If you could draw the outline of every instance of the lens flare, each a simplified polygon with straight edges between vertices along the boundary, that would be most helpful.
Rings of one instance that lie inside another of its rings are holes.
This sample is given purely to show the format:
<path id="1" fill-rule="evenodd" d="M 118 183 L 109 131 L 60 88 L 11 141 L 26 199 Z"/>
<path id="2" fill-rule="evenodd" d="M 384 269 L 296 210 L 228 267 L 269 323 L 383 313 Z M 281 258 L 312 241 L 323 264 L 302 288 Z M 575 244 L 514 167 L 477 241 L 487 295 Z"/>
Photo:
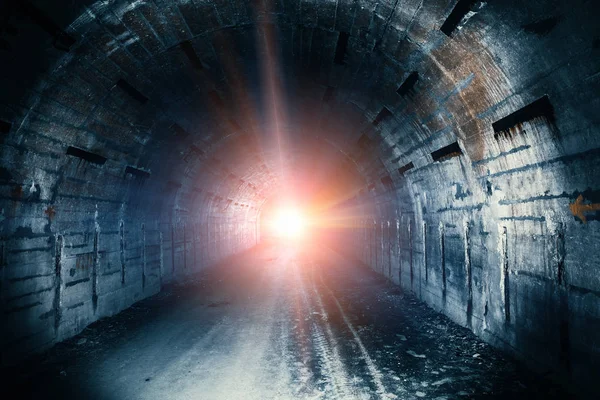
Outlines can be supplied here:
<path id="1" fill-rule="evenodd" d="M 306 225 L 306 221 L 302 213 L 294 209 L 281 209 L 275 216 L 273 223 L 273 231 L 277 236 L 289 238 L 298 238 L 304 233 Z"/>

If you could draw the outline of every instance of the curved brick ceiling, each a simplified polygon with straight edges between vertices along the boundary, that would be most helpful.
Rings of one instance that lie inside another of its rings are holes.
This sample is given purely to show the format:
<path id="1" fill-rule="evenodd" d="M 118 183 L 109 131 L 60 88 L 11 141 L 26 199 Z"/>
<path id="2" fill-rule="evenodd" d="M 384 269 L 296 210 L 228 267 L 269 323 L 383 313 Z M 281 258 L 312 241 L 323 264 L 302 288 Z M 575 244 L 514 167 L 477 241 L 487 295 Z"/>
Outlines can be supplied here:
<path id="1" fill-rule="evenodd" d="M 563 87 L 573 88 L 569 75 L 561 70 L 570 59 L 568 39 L 540 49 L 549 33 L 565 35 L 564 19 L 586 18 L 579 9 L 563 7 L 562 15 L 546 15 L 544 4 L 514 5 L 464 1 L 457 5 L 446 1 L 257 1 L 93 1 L 69 2 L 69 7 L 34 1 L 8 9 L 7 28 L 2 36 L 6 69 L 16 78 L 5 83 L 3 115 L 9 142 L 18 146 L 4 149 L 5 159 L 22 166 L 14 180 L 40 187 L 40 196 L 51 202 L 67 183 L 51 175 L 72 165 L 66 150 L 70 145 L 107 159 L 101 170 L 88 172 L 107 199 L 134 204 L 142 193 L 167 207 L 186 210 L 229 201 L 251 210 L 280 189 L 283 181 L 294 182 L 295 175 L 310 176 L 312 170 L 350 170 L 327 205 L 370 191 L 376 193 L 406 184 L 402 177 L 410 167 L 426 169 L 421 174 L 435 175 L 437 169 L 428 167 L 436 151 L 452 144 L 472 162 L 466 180 L 507 169 L 503 155 L 521 148 L 504 140 L 512 126 L 495 129 L 492 123 L 537 99 L 550 100 L 547 108 L 515 121 L 515 126 L 539 116 L 551 120 L 551 130 L 535 131 L 533 141 L 548 142 L 553 133 L 564 131 L 565 118 L 594 118 L 585 109 L 585 99 L 570 100 Z M 527 163 L 539 162 L 553 155 L 573 152 L 562 143 L 542 153 L 527 154 Z M 577 100 L 580 115 L 569 114 L 565 104 Z M 323 189 L 313 186 L 308 197 L 323 198 Z M 593 72 L 573 65 L 580 75 Z M 583 24 L 580 38 L 592 24 Z M 15 33 L 10 30 L 13 23 L 21 26 Z"/>

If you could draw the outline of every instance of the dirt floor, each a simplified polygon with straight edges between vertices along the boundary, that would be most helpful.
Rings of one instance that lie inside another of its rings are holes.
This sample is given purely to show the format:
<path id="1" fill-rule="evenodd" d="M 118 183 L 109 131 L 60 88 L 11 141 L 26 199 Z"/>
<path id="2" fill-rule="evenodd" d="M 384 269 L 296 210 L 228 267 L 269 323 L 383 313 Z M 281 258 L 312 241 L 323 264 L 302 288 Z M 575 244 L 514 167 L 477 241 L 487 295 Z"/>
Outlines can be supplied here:
<path id="1" fill-rule="evenodd" d="M 329 250 L 270 245 L 261 247 L 222 265 L 208 269 L 184 284 L 174 285 L 112 318 L 96 322 L 76 337 L 58 345 L 19 368 L 4 371 L 4 394 L 16 388 L 15 395 L 3 398 L 158 399 L 261 399 L 442 399 L 487 398 L 503 399 L 568 398 L 555 386 L 533 374 L 478 339 L 467 330 L 456 325 L 364 267 Z"/>

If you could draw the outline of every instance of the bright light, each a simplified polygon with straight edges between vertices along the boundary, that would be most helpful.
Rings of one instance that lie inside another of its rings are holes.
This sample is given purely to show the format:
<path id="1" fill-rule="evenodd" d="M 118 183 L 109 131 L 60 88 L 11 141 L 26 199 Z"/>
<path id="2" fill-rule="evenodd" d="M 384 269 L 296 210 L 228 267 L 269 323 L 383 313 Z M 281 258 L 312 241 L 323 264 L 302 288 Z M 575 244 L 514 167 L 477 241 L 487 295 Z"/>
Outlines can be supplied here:
<path id="1" fill-rule="evenodd" d="M 276 235 L 289 238 L 296 238 L 301 237 L 305 229 L 306 223 L 304 216 L 297 210 L 292 209 L 282 209 L 277 212 L 273 221 L 273 228 Z"/>

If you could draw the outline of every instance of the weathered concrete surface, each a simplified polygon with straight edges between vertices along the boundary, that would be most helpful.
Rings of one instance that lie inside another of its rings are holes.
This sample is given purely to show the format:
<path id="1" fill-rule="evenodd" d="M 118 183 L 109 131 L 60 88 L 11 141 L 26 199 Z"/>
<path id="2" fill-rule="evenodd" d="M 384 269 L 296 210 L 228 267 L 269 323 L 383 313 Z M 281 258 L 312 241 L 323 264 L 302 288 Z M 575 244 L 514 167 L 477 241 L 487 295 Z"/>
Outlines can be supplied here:
<path id="1" fill-rule="evenodd" d="M 75 338 L 57 346 L 32 367 L 23 369 L 24 388 L 16 392 L 27 398 L 31 392 L 45 398 L 59 395 L 95 399 L 228 399 L 232 400 L 297 399 L 430 399 L 532 397 L 563 398 L 564 394 L 507 359 L 469 332 L 428 308 L 365 268 L 325 249 L 268 245 L 230 260 L 227 264 L 201 272 L 192 283 L 175 287 L 140 303 L 115 317 L 93 324 Z"/>

